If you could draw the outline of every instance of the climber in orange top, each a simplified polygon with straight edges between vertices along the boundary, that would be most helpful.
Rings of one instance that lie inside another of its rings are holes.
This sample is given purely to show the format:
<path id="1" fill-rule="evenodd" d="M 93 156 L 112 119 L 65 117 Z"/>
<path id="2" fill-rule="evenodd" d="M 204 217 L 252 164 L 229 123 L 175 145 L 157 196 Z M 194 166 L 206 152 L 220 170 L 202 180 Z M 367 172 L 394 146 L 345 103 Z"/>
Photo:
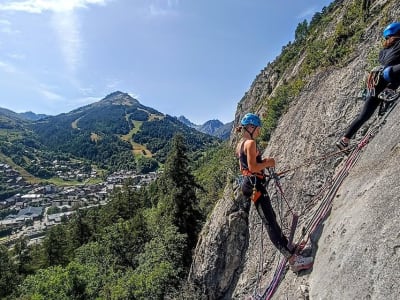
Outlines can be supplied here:
<path id="1" fill-rule="evenodd" d="M 272 242 L 279 251 L 288 259 L 292 270 L 296 272 L 303 269 L 311 268 L 313 261 L 312 257 L 305 257 L 295 254 L 295 249 L 289 249 L 288 244 L 288 240 L 283 233 L 276 219 L 276 215 L 271 204 L 270 198 L 265 186 L 266 180 L 264 173 L 264 168 L 271 168 L 275 167 L 275 160 L 272 158 L 266 158 L 262 159 L 260 152 L 258 151 L 255 139 L 259 136 L 261 127 L 261 119 L 256 115 L 248 112 L 241 121 L 241 126 L 237 127 L 236 131 L 242 133 L 242 138 L 239 142 L 236 148 L 236 152 L 239 162 L 241 172 L 244 177 L 241 188 L 244 196 L 248 197 L 248 201 L 251 199 L 267 230 L 269 236 Z"/>

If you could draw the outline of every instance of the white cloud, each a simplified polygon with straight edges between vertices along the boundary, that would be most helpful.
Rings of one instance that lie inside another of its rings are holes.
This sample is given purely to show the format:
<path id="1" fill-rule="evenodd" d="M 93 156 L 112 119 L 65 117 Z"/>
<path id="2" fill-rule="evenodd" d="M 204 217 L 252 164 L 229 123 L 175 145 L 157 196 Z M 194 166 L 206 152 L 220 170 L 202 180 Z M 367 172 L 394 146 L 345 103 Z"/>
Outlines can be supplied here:
<path id="1" fill-rule="evenodd" d="M 0 22 L 0 32 L 7 34 L 16 34 L 20 32 L 17 30 L 12 29 L 11 22 L 7 20 L 3 19 L 1 19 Z"/>
<path id="2" fill-rule="evenodd" d="M 88 95 L 93 94 L 94 91 L 92 87 L 78 87 L 79 92 L 84 95 Z"/>
<path id="3" fill-rule="evenodd" d="M 26 57 L 25 54 L 17 53 L 11 53 L 7 55 L 9 57 L 15 60 L 22 61 L 20 60 L 25 60 Z"/>
<path id="4" fill-rule="evenodd" d="M 11 24 L 11 22 L 7 20 L 3 19 L 0 20 L 0 25 L 5 26 L 10 26 Z"/>
<path id="5" fill-rule="evenodd" d="M 179 0 L 167 0 L 167 3 L 169 7 L 177 6 L 179 4 Z"/>
<path id="6" fill-rule="evenodd" d="M 17 69 L 11 64 L 3 61 L 0 61 L 0 70 L 2 70 L 7 73 L 14 74 L 18 73 Z"/>
<path id="7" fill-rule="evenodd" d="M 59 12 L 63 12 L 72 11 L 78 8 L 85 8 L 91 4 L 104 5 L 110 0 L 33 0 L 17 1 L 13 0 L 2 4 L 0 4 L 0 10 L 11 11 L 18 11 L 30 13 L 41 13 L 46 11 Z"/>
<path id="8" fill-rule="evenodd" d="M 74 10 L 82 8 L 86 8 L 90 5 L 104 5 L 112 0 L 29 0 L 17 1 L 13 0 L 2 4 L 0 4 L 0 10 L 9 11 L 16 11 L 39 14 L 48 11 L 53 13 L 52 23 L 59 38 L 61 51 L 68 69 L 73 75 L 80 63 L 82 48 L 83 44 L 79 28 L 79 21 L 77 17 L 74 13 Z M 2 30 L 9 33 L 13 33 L 10 29 L 11 24 L 3 22 Z"/>
<path id="9" fill-rule="evenodd" d="M 53 102 L 54 101 L 60 101 L 64 99 L 62 96 L 54 92 L 49 90 L 48 87 L 42 85 L 42 86 L 39 87 L 37 91 L 43 96 L 44 96 L 44 98 Z"/>
<path id="10" fill-rule="evenodd" d="M 73 74 L 79 66 L 82 52 L 83 44 L 81 36 L 79 29 L 79 21 L 75 14 L 71 11 L 67 12 L 53 14 L 52 20 L 53 26 L 57 34 L 60 44 L 61 51 L 68 69 Z"/>
<path id="11" fill-rule="evenodd" d="M 152 1 L 154 2 L 149 5 L 149 11 L 151 16 L 156 17 L 162 16 L 177 15 L 175 8 L 178 6 L 179 2 L 178 0 L 166 0 L 168 1 L 163 0 L 159 0 L 157 1 Z"/>

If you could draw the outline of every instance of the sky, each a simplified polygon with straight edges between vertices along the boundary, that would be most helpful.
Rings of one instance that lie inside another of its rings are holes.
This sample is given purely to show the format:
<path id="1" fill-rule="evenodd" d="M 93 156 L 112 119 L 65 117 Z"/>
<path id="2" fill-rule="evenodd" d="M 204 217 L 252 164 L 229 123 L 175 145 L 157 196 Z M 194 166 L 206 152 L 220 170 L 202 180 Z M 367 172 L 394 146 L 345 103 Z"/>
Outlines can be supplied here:
<path id="1" fill-rule="evenodd" d="M 233 120 L 237 105 L 261 70 L 279 55 L 283 47 L 293 40 L 296 26 L 304 20 L 311 20 L 312 16 L 330 4 L 331 0 L 169 0 L 0 0 L 0 106 L 17 112 L 33 111 L 38 114 L 57 115 L 100 100 L 114 91 L 126 92 L 144 105 L 173 116 L 184 116 L 194 123 L 199 125 L 216 118 L 225 124 Z"/>

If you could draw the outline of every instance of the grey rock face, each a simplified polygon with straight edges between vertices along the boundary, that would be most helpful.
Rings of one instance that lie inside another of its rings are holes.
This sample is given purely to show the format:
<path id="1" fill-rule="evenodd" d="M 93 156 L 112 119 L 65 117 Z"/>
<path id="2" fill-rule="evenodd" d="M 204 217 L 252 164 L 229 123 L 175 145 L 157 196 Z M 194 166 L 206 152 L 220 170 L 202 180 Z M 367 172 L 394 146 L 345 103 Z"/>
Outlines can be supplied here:
<path id="1" fill-rule="evenodd" d="M 312 254 L 315 260 L 313 269 L 296 275 L 288 270 L 273 299 L 398 299 L 400 294 L 400 183 L 400 103 L 388 117 L 386 122 L 363 150 L 358 162 L 347 176 L 333 200 L 333 206 L 327 218 L 316 233 L 311 238 Z M 382 23 L 373 22 L 367 30 L 368 35 L 359 46 L 352 59 L 343 66 L 322 71 L 310 78 L 309 83 L 291 104 L 289 109 L 281 119 L 264 153 L 276 159 L 278 171 L 291 170 L 281 182 L 286 196 L 297 212 L 301 213 L 296 239 L 300 237 L 302 228 L 308 224 L 319 202 L 318 196 L 322 189 L 343 166 L 346 156 L 332 154 L 338 151 L 334 144 L 361 109 L 363 102 L 356 99 L 366 72 L 369 52 L 375 47 L 379 47 Z M 206 299 L 248 299 L 252 294 L 261 292 L 270 282 L 280 257 L 262 228 L 260 220 L 252 204 L 248 215 L 240 208 L 241 198 L 234 185 L 227 185 L 224 198 L 219 200 L 203 231 L 195 252 L 190 281 L 195 282 L 204 292 Z M 274 70 L 267 66 L 257 77 L 249 90 L 239 103 L 235 119 L 236 126 L 243 114 L 258 107 L 262 113 L 262 99 L 264 95 L 272 93 L 279 84 Z M 275 211 L 284 219 L 284 231 L 288 232 L 290 216 L 285 205 L 276 197 L 274 187 L 269 185 Z M 374 5 L 386 8 L 394 19 L 400 12 L 400 5 L 394 1 L 376 1 Z M 367 129 L 376 125 L 379 121 L 376 113 L 358 133 L 352 143 L 359 141 Z M 285 74 L 287 79 L 296 71 L 295 65 L 291 74 Z M 231 136 L 232 145 L 238 137 Z"/>

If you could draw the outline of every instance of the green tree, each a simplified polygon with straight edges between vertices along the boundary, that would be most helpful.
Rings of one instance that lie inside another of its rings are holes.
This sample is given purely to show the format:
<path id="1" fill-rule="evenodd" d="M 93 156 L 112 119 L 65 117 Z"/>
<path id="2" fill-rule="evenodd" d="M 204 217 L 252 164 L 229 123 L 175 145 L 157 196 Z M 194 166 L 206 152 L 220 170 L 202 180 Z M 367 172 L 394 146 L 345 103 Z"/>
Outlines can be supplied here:
<path id="1" fill-rule="evenodd" d="M 187 257 L 186 263 L 189 267 L 191 260 L 191 250 L 195 247 L 200 227 L 201 215 L 198 206 L 198 200 L 196 194 L 196 188 L 200 187 L 195 181 L 194 177 L 191 173 L 189 166 L 189 160 L 187 154 L 187 150 L 182 135 L 175 135 L 172 141 L 172 148 L 167 158 L 165 165 L 165 170 L 160 179 L 161 192 L 159 206 L 160 213 L 173 225 L 177 227 L 179 233 L 186 234 L 187 238 L 187 251 L 185 257 Z"/>
<path id="2" fill-rule="evenodd" d="M 102 240 L 98 242 L 91 242 L 84 245 L 77 249 L 74 260 L 76 263 L 92 270 L 91 273 L 95 273 L 95 276 L 93 276 L 93 280 L 89 280 L 88 287 L 88 293 L 95 296 L 100 294 L 100 292 L 109 281 L 109 278 L 116 277 L 115 271 L 116 259 L 111 253 L 107 245 L 106 246 Z"/>
<path id="3" fill-rule="evenodd" d="M 18 283 L 17 270 L 17 266 L 13 262 L 10 256 L 8 249 L 4 246 L 0 244 L 0 298 L 6 297 L 11 294 Z"/>
<path id="4" fill-rule="evenodd" d="M 106 226 L 119 222 L 119 220 L 127 220 L 131 218 L 144 207 L 145 203 L 142 191 L 136 191 L 131 187 L 132 181 L 128 180 L 124 182 L 124 186 L 120 189 L 115 189 L 110 198 L 111 200 L 107 206 L 102 210 L 101 215 L 102 223 Z"/>
<path id="5" fill-rule="evenodd" d="M 307 37 L 308 33 L 308 25 L 307 20 L 302 21 L 304 22 L 299 23 L 295 31 L 295 40 L 296 42 L 300 42 L 304 41 Z"/>
<path id="6" fill-rule="evenodd" d="M 85 218 L 85 214 L 83 210 L 78 209 L 74 215 L 74 216 L 71 221 L 68 225 L 69 231 L 69 237 L 71 241 L 70 246 L 72 247 L 72 251 L 89 241 L 92 235 L 92 233 L 90 227 L 87 222 L 87 218 Z"/>
<path id="7" fill-rule="evenodd" d="M 52 206 L 48 208 L 47 213 L 49 215 L 53 214 L 60 213 L 60 211 L 61 211 L 59 207 L 55 206 Z"/>
<path id="8" fill-rule="evenodd" d="M 96 285 L 98 273 L 97 275 L 97 269 L 92 266 L 81 265 L 75 262 L 71 262 L 65 269 L 60 266 L 53 266 L 46 269 L 39 270 L 36 274 L 28 276 L 21 285 L 19 295 L 20 293 L 20 299 L 47 299 L 68 300 L 72 299 L 77 300 L 96 299 L 98 290 Z"/>
<path id="9" fill-rule="evenodd" d="M 127 299 L 137 299 L 141 300 L 154 299 L 166 299 L 165 296 L 178 287 L 185 273 L 184 259 L 183 258 L 186 240 L 186 236 L 179 233 L 174 226 L 159 226 L 159 231 L 154 235 L 153 239 L 146 244 L 144 252 L 139 255 L 139 265 L 134 271 L 126 273 L 112 288 L 111 295 L 111 299 L 116 299 L 120 300 Z"/>
<path id="10" fill-rule="evenodd" d="M 18 273 L 22 275 L 26 275 L 32 272 L 31 264 L 32 260 L 32 258 L 30 250 L 28 247 L 28 239 L 25 237 L 20 237 L 15 243 L 12 252 L 16 260 L 18 271 Z"/>
<path id="11" fill-rule="evenodd" d="M 106 250 L 114 259 L 114 267 L 123 268 L 129 267 L 134 268 L 137 266 L 137 255 L 142 252 L 146 239 L 146 229 L 143 216 L 138 214 L 128 221 L 122 221 L 107 227 L 102 237 L 101 242 L 102 246 L 106 248 Z"/>
<path id="12" fill-rule="evenodd" d="M 136 160 L 136 168 L 137 172 L 141 174 L 145 174 L 154 171 L 156 171 L 159 166 L 157 161 L 155 159 L 151 158 L 144 157 L 142 156 L 138 156 Z"/>
<path id="13" fill-rule="evenodd" d="M 197 180 L 203 188 L 205 190 L 196 190 L 199 198 L 199 206 L 202 212 L 202 219 L 205 220 L 207 216 L 211 213 L 217 200 L 221 198 L 227 182 L 236 179 L 236 175 L 238 171 L 238 166 L 237 159 L 232 148 L 226 143 L 214 148 L 213 148 L 202 154 L 202 157 L 197 160 L 194 174 Z"/>
<path id="14" fill-rule="evenodd" d="M 43 247 L 45 259 L 47 266 L 53 266 L 58 265 L 65 266 L 69 261 L 69 255 L 68 250 L 72 248 L 69 245 L 69 240 L 65 238 L 67 237 L 67 233 L 64 225 L 56 225 L 58 226 L 51 227 L 47 233 L 44 239 L 43 243 Z"/>

